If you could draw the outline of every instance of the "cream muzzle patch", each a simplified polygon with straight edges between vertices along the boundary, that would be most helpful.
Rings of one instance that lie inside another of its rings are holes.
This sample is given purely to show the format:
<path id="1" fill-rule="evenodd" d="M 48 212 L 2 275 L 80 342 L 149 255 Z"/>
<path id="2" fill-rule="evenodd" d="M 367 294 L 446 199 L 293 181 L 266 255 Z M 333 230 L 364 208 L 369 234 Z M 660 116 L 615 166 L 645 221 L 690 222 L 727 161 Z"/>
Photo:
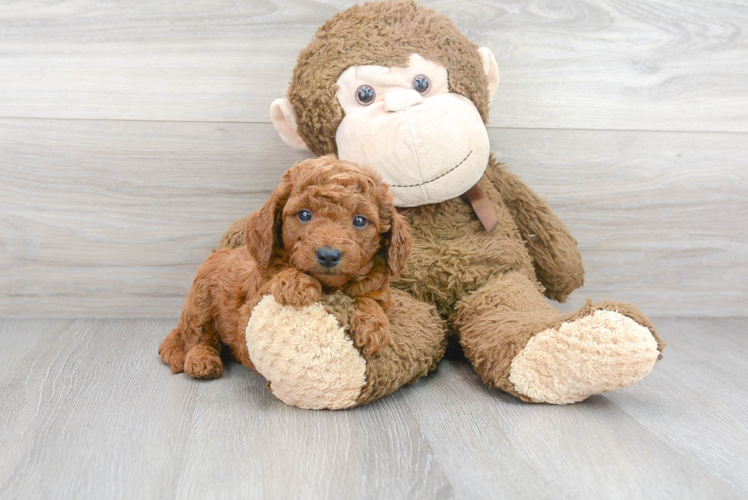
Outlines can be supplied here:
<path id="1" fill-rule="evenodd" d="M 338 128 L 336 138 L 339 158 L 375 168 L 390 186 L 397 206 L 410 207 L 440 202 L 462 195 L 478 182 L 486 168 L 490 151 L 488 134 L 479 112 L 471 100 L 449 91 L 447 69 L 414 53 L 407 68 L 389 68 L 378 66 L 356 66 L 346 69 L 337 82 L 338 86 L 337 97 L 346 114 Z M 422 95 L 416 92 L 416 82 L 422 83 L 424 78 L 428 81 L 428 89 Z M 366 103 L 357 97 L 357 91 L 365 87 L 368 93 Z"/>

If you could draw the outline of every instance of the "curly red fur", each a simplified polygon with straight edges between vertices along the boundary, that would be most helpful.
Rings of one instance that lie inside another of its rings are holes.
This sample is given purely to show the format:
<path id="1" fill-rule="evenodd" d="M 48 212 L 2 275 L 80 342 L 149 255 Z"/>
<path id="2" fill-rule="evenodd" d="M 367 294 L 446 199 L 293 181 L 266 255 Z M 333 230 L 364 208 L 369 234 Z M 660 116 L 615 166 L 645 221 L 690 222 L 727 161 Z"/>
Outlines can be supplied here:
<path id="1" fill-rule="evenodd" d="M 222 374 L 221 348 L 225 345 L 234 359 L 253 369 L 245 341 L 245 329 L 253 308 L 268 292 L 282 305 L 301 307 L 317 302 L 322 294 L 340 289 L 356 300 L 350 323 L 355 344 L 368 356 L 376 353 L 390 341 L 388 313 L 390 306 L 390 276 L 399 274 L 411 252 L 411 236 L 407 225 L 395 209 L 389 189 L 377 173 L 331 156 L 324 157 L 306 160 L 288 170 L 266 204 L 248 218 L 245 246 L 234 249 L 226 248 L 215 252 L 200 266 L 188 296 L 178 325 L 161 344 L 158 352 L 175 374 L 184 371 L 194 378 L 216 378 Z M 327 247 L 341 251 L 340 261 L 333 267 L 325 267 L 317 260 L 317 249 Z M 352 222 L 357 215 L 367 220 L 365 227 L 355 227 Z M 312 216 L 310 221 L 302 221 L 299 216 L 300 211 L 308 211 Z"/>

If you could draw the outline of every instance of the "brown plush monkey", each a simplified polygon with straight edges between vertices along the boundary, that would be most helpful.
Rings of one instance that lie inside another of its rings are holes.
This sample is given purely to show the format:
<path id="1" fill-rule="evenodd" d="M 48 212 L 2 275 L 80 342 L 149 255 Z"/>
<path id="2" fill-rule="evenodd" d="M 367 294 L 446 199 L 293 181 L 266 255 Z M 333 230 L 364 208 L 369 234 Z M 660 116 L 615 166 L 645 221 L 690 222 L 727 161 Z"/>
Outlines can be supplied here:
<path id="1" fill-rule="evenodd" d="M 392 283 L 400 291 L 394 294 L 391 345 L 378 355 L 365 360 L 365 381 L 351 406 L 370 402 L 425 374 L 442 357 L 448 331 L 456 335 L 474 369 L 486 383 L 527 401 L 565 404 L 633 384 L 648 374 L 665 346 L 646 317 L 632 305 L 614 302 L 587 303 L 578 313 L 562 314 L 546 303 L 544 296 L 561 301 L 583 284 L 583 269 L 575 241 L 563 224 L 531 190 L 490 155 L 486 127 L 488 107 L 499 82 L 498 66 L 490 50 L 473 45 L 448 19 L 412 2 L 392 1 L 352 7 L 324 23 L 309 46 L 300 53 L 287 98 L 274 101 L 270 117 L 283 140 L 292 147 L 307 148 L 318 155 L 336 153 L 341 158 L 376 168 L 390 186 L 397 206 L 404 208 L 414 236 L 413 253 L 400 279 Z M 270 331 L 286 328 L 288 338 L 295 333 L 273 318 L 279 311 L 256 309 L 247 332 L 247 343 L 266 342 Z M 322 326 L 299 314 L 298 328 L 335 329 L 346 322 L 345 304 L 327 304 L 336 321 Z M 221 245 L 234 245 L 243 240 L 241 220 L 226 233 Z M 319 407 L 340 407 L 332 390 L 329 401 Z M 335 377 L 328 373 L 304 373 L 307 378 Z M 283 376 L 276 374 L 270 385 L 283 384 Z"/>

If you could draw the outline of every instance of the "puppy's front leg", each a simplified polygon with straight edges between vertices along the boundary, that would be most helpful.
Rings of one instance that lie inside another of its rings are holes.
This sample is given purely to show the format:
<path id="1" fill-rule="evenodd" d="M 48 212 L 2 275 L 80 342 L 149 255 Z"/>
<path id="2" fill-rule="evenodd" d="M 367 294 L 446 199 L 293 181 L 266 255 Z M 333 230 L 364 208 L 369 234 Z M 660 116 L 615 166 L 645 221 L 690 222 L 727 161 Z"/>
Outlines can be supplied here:
<path id="1" fill-rule="evenodd" d="M 355 308 L 351 315 L 350 323 L 355 345 L 363 349 L 364 355 L 369 356 L 377 353 L 390 342 L 390 324 L 388 318 L 380 304 L 373 298 L 366 296 L 355 298 Z"/>
<path id="2" fill-rule="evenodd" d="M 298 308 L 311 305 L 320 300 L 322 289 L 320 282 L 308 275 L 295 269 L 287 268 L 275 275 L 271 280 L 269 286 L 269 291 L 280 305 L 290 305 Z"/>

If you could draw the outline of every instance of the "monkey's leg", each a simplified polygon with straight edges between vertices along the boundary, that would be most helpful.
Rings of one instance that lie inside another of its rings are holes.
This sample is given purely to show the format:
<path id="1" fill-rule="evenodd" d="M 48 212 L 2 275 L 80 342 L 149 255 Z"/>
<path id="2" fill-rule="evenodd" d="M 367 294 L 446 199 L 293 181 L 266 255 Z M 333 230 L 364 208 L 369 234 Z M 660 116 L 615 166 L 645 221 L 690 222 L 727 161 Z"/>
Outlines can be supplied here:
<path id="1" fill-rule="evenodd" d="M 323 302 L 299 309 L 288 306 L 280 306 L 271 295 L 265 296 L 254 309 L 246 331 L 246 337 L 249 356 L 257 371 L 269 381 L 269 388 L 277 398 L 290 405 L 311 409 L 341 409 L 366 404 L 391 393 L 406 383 L 414 382 L 433 369 L 444 354 L 446 343 L 445 326 L 433 306 L 419 302 L 404 292 L 393 290 L 390 320 L 390 342 L 375 355 L 365 356 L 354 346 L 349 331 L 351 314 L 355 305 L 353 299 L 340 293 L 323 296 Z"/>
<path id="2" fill-rule="evenodd" d="M 629 303 L 603 302 L 593 305 L 589 302 L 576 313 L 562 314 L 546 303 L 538 285 L 519 273 L 511 272 L 496 278 L 458 303 L 452 319 L 466 355 L 485 383 L 509 393 L 525 401 L 564 404 L 582 401 L 591 395 L 610 391 L 632 385 L 650 372 L 665 345 L 645 316 Z"/>
<path id="3" fill-rule="evenodd" d="M 390 342 L 376 354 L 367 359 L 366 382 L 357 401 L 357 405 L 363 405 L 390 394 L 403 385 L 414 382 L 434 369 L 443 356 L 447 345 L 446 323 L 441 319 L 433 305 L 419 301 L 407 293 L 396 289 L 392 289 L 390 323 Z"/>

